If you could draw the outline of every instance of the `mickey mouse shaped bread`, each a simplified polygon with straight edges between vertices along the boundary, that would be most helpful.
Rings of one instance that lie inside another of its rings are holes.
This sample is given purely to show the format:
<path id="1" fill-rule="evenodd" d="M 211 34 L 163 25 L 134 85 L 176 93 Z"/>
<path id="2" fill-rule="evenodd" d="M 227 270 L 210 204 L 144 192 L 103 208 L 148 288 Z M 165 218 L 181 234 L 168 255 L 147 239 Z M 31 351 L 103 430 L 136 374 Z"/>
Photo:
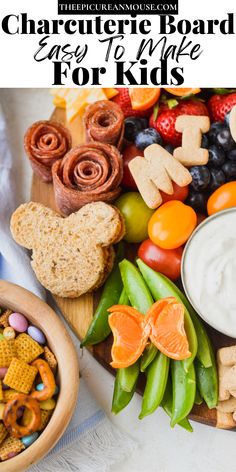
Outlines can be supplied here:
<path id="1" fill-rule="evenodd" d="M 66 218 L 61 217 L 58 213 L 38 203 L 30 202 L 18 207 L 11 217 L 11 232 L 16 242 L 28 249 L 32 250 L 32 267 L 38 279 L 42 285 L 56 295 L 63 297 L 74 298 L 98 288 L 102 285 L 113 267 L 114 259 L 114 251 L 111 245 L 122 239 L 124 232 L 124 222 L 119 210 L 103 202 L 96 202 L 88 204 Z"/>

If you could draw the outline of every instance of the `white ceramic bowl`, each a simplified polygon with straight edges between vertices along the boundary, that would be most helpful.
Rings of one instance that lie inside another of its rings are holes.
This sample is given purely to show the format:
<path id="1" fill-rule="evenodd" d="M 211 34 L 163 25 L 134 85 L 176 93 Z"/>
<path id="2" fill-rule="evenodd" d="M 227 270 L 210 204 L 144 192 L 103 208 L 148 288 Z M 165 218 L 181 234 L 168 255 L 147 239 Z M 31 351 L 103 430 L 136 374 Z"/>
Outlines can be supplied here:
<path id="1" fill-rule="evenodd" d="M 216 316 L 215 320 L 213 311 L 211 316 L 209 316 L 209 312 L 207 315 L 207 308 L 204 312 L 204 307 L 200 306 L 196 301 L 196 297 L 190 291 L 188 284 L 187 278 L 188 274 L 188 270 L 190 270 L 190 262 L 189 258 L 190 256 L 189 249 L 193 250 L 192 246 L 193 240 L 196 244 L 196 238 L 203 229 L 210 225 L 217 220 L 223 219 L 224 215 L 233 214 L 236 222 L 236 207 L 230 208 L 214 214 L 203 221 L 195 230 L 192 234 L 187 243 L 184 250 L 182 258 L 181 269 L 181 273 L 182 283 L 187 297 L 189 301 L 201 318 L 211 326 L 215 329 L 224 334 L 231 337 L 236 337 L 236 311 L 235 314 L 235 325 L 227 323 L 226 318 L 224 327 L 224 319 L 219 320 Z M 236 293 L 236 283 L 235 285 L 235 295 Z M 225 315 L 222 313 L 222 317 Z M 205 248 L 203 245 L 201 247 Z"/>

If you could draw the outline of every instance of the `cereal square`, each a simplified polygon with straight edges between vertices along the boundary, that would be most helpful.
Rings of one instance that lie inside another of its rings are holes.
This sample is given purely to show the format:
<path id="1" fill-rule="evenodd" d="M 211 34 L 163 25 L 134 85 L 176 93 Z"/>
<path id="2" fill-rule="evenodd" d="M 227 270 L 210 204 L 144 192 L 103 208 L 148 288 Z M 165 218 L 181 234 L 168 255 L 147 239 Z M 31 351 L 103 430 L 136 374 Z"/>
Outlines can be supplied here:
<path id="1" fill-rule="evenodd" d="M 10 390 L 4 390 L 3 393 L 3 400 L 1 400 L 5 403 L 6 403 L 13 398 L 18 394 L 19 394 L 19 391 L 17 391 L 13 389 L 8 389 Z"/>
<path id="2" fill-rule="evenodd" d="M 8 434 L 8 432 L 3 423 L 4 422 L 0 422 L 0 444 L 2 443 Z"/>
<path id="3" fill-rule="evenodd" d="M 17 358 L 27 363 L 30 363 L 38 357 L 44 352 L 44 350 L 36 341 L 31 338 L 28 334 L 23 333 L 19 335 L 18 335 L 15 341 L 16 350 L 17 354 Z"/>
<path id="4" fill-rule="evenodd" d="M 44 357 L 52 371 L 55 371 L 57 367 L 57 361 L 54 355 L 46 345 L 44 348 Z"/>
<path id="5" fill-rule="evenodd" d="M 10 453 L 18 453 L 25 449 L 25 447 L 22 442 L 19 439 L 9 436 L 4 441 L 0 446 L 0 459 L 3 461 L 7 460 Z"/>
<path id="6" fill-rule="evenodd" d="M 0 367 L 9 367 L 10 364 L 13 358 L 16 357 L 16 353 L 15 340 L 6 340 L 1 339 L 0 342 Z"/>
<path id="7" fill-rule="evenodd" d="M 3 326 L 5 328 L 9 326 L 8 319 L 10 315 L 13 312 L 11 311 L 12 310 L 6 309 L 0 317 L 0 326 Z"/>
<path id="8" fill-rule="evenodd" d="M 5 376 L 3 380 L 4 383 L 11 388 L 17 390 L 22 393 L 28 394 L 32 387 L 33 383 L 38 371 L 36 368 L 27 364 L 23 361 L 16 358 L 14 358 L 11 363 Z"/>
<path id="9" fill-rule="evenodd" d="M 41 424 L 42 422 L 40 430 L 41 431 L 45 428 L 49 421 L 52 415 L 52 411 L 46 410 L 41 410 Z"/>

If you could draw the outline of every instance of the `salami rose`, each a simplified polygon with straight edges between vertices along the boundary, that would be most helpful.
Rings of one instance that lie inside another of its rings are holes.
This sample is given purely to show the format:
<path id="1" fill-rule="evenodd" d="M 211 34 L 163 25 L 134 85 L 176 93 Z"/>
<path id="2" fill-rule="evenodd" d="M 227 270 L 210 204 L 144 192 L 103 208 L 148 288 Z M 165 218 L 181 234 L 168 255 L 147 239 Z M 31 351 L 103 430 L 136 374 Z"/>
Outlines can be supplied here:
<path id="1" fill-rule="evenodd" d="M 72 142 L 70 132 L 61 124 L 57 122 L 44 120 L 46 121 L 39 121 L 33 124 L 26 132 L 24 139 L 24 145 L 26 153 L 29 159 L 34 172 L 41 177 L 44 182 L 52 182 L 52 176 L 51 169 L 54 162 L 63 158 L 70 148 Z"/>
<path id="2" fill-rule="evenodd" d="M 97 142 L 73 147 L 62 160 L 55 162 L 52 168 L 53 183 L 56 203 L 58 208 L 63 215 L 69 215 L 88 203 L 96 201 L 103 201 L 107 203 L 113 202 L 118 196 L 121 190 L 119 186 L 121 182 L 123 174 L 123 164 L 121 156 L 118 150 L 113 146 Z"/>
<path id="3" fill-rule="evenodd" d="M 119 149 L 121 149 L 123 140 L 124 130 L 124 115 L 119 105 L 113 102 L 107 100 L 102 100 L 89 105 L 86 109 L 84 116 L 84 122 L 86 130 L 87 141 L 89 142 L 98 141 L 102 143 L 110 144 L 114 145 Z"/>

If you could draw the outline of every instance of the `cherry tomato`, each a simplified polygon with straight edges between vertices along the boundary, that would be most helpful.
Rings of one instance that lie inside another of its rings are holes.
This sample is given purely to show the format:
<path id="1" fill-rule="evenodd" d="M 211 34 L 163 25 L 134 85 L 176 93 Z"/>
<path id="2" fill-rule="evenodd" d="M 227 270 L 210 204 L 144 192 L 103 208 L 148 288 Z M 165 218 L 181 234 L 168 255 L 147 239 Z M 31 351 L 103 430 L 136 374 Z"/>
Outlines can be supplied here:
<path id="1" fill-rule="evenodd" d="M 163 274 L 169 278 L 174 281 L 180 277 L 181 263 L 183 248 L 181 247 L 174 249 L 169 250 L 161 248 L 156 245 L 149 239 L 143 241 L 139 248 L 138 253 L 138 257 L 142 259 L 146 264 L 154 270 Z"/>
<path id="2" fill-rule="evenodd" d="M 161 191 L 162 201 L 164 203 L 173 200 L 178 200 L 183 202 L 187 199 L 189 191 L 189 186 L 187 186 L 181 187 L 174 182 L 172 182 L 173 186 L 173 190 L 174 190 L 173 194 L 169 195 Z"/>
<path id="3" fill-rule="evenodd" d="M 232 181 L 225 184 L 220 187 L 214 192 L 212 194 L 209 198 L 207 203 L 207 207 L 208 215 L 211 215 L 222 210 L 236 206 L 236 181 Z"/>
<path id="4" fill-rule="evenodd" d="M 134 157 L 139 156 L 144 156 L 143 151 L 139 150 L 135 145 L 130 145 L 125 148 L 123 155 L 123 178 L 121 184 L 124 187 L 130 190 L 137 190 L 137 186 L 129 169 L 128 165 L 129 163 Z"/>
<path id="5" fill-rule="evenodd" d="M 164 249 L 174 249 L 180 247 L 187 241 L 197 224 L 197 217 L 195 211 L 189 206 L 179 201 L 175 200 L 166 203 L 159 207 L 152 216 L 149 221 L 148 230 L 149 237 L 153 243 Z"/>
<path id="6" fill-rule="evenodd" d="M 115 205 L 122 213 L 125 221 L 125 225 L 126 231 L 124 238 L 127 241 L 131 243 L 139 243 L 148 237 L 148 222 L 154 211 L 149 208 L 145 203 L 141 196 L 138 192 L 129 192 L 122 195 L 116 200 Z"/>

